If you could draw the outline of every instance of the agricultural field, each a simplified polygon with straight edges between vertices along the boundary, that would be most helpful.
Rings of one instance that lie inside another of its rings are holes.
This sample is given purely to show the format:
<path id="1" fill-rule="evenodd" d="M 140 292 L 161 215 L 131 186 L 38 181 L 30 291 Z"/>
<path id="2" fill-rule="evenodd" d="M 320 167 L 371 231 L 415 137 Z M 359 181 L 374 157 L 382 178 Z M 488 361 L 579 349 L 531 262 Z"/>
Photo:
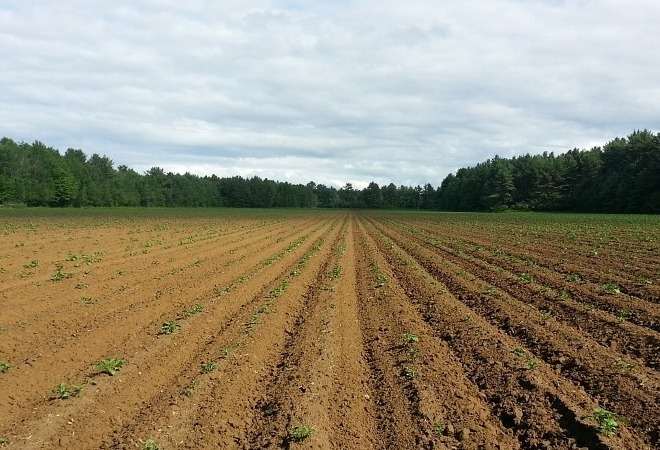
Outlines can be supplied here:
<path id="1" fill-rule="evenodd" d="M 0 447 L 12 449 L 205 449 L 220 448 L 421 449 L 651 449 L 660 446 L 660 216 L 541 214 L 523 213 L 479 214 L 314 210 L 145 209 L 89 210 L 18 209 L 0 211 Z"/>

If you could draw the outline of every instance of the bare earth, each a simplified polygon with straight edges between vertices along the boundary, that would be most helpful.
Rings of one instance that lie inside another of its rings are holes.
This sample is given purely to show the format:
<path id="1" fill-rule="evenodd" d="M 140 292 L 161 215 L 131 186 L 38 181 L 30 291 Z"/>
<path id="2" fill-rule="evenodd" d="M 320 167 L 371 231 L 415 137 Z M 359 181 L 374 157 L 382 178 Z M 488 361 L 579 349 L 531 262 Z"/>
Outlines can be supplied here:
<path id="1" fill-rule="evenodd" d="M 592 219 L 575 216 L 420 214 L 333 211 L 225 212 L 214 215 L 169 215 L 0 216 L 0 364 L 0 417 L 0 449 L 113 449 L 174 448 L 465 449 L 657 449 L 660 437 L 660 221 L 653 219 Z M 608 433 L 594 414 L 600 407 L 614 413 L 618 427 Z M 126 361 L 113 376 L 99 372 L 96 364 L 107 357 Z M 54 391 L 61 383 L 70 390 L 68 396 Z"/>

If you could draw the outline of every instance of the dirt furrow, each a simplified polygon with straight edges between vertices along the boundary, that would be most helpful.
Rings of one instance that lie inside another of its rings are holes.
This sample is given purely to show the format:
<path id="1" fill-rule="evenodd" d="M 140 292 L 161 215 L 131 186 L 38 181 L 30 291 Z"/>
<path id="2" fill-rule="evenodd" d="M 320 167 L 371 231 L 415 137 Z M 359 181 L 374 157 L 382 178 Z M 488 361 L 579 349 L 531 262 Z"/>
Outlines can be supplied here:
<path id="1" fill-rule="evenodd" d="M 215 279 L 218 286 L 237 275 L 228 265 L 240 261 L 242 265 L 252 266 L 262 260 L 264 252 L 269 253 L 284 245 L 301 231 L 309 232 L 313 230 L 293 226 L 287 232 L 269 233 L 241 246 L 231 246 L 213 256 L 204 258 L 204 264 L 192 264 L 193 272 L 184 278 L 180 271 L 165 280 L 153 278 L 143 281 L 141 277 L 127 277 L 125 281 L 132 286 L 115 292 L 111 285 L 100 286 L 92 293 L 83 297 L 88 303 L 75 299 L 69 301 L 75 305 L 65 315 L 55 311 L 39 320 L 38 316 L 21 321 L 22 326 L 11 333 L 11 338 L 0 342 L 0 353 L 12 361 L 26 361 L 32 366 L 43 353 L 50 356 L 83 339 L 89 340 L 104 329 L 117 327 L 117 323 L 132 322 L 131 317 L 149 310 L 153 319 L 141 326 L 148 327 L 166 320 L 173 308 L 183 308 L 201 299 L 211 297 L 215 288 L 207 283 L 195 283 L 199 279 Z M 34 336 L 34 329 L 48 330 Z"/>
<path id="2" fill-rule="evenodd" d="M 409 243 L 399 240 L 393 241 L 369 225 L 368 229 L 389 261 L 395 275 L 440 339 L 445 340 L 462 363 L 470 379 L 479 387 L 502 422 L 515 433 L 524 448 L 572 448 L 575 444 L 592 448 L 649 448 L 639 434 L 621 428 L 617 437 L 609 437 L 599 434 L 592 418 L 598 404 L 580 388 L 558 375 L 551 366 L 534 358 L 534 354 L 519 342 L 501 332 L 487 321 L 490 317 L 483 317 L 463 304 L 463 293 L 458 293 L 450 277 L 441 278 L 418 260 Z M 438 280 L 449 283 L 446 289 Z"/>
<path id="3" fill-rule="evenodd" d="M 296 317 L 307 300 L 307 295 L 316 289 L 316 282 L 332 252 L 331 244 L 340 236 L 336 226 L 334 231 L 326 234 L 323 244 L 288 270 L 278 279 L 254 296 L 253 307 L 218 334 L 213 346 L 207 349 L 207 356 L 217 362 L 217 366 L 211 373 L 191 380 L 188 376 L 176 381 L 176 386 L 181 387 L 174 394 L 160 395 L 144 411 L 148 421 L 142 422 L 138 421 L 115 439 L 112 448 L 124 448 L 130 438 L 141 435 L 154 437 L 165 445 L 187 448 L 234 448 L 246 445 L 259 400 L 263 396 L 287 337 L 294 330 Z M 160 405 L 172 413 L 153 416 L 153 404 Z"/>
<path id="4" fill-rule="evenodd" d="M 128 360 L 129 364 L 117 377 L 109 378 L 93 377 L 85 387 L 81 398 L 66 402 L 50 402 L 45 400 L 35 406 L 43 412 L 34 419 L 22 418 L 18 439 L 25 436 L 20 435 L 21 430 L 34 433 L 30 448 L 39 448 L 40 441 L 51 442 L 60 433 L 60 439 L 70 442 L 84 442 L 85 433 L 92 435 L 86 444 L 79 443 L 79 448 L 96 448 L 93 439 L 98 439 L 104 429 L 117 427 L 124 419 L 117 419 L 130 412 L 142 397 L 169 385 L 167 380 L 179 373 L 176 368 L 185 367 L 187 362 L 197 354 L 217 328 L 243 308 L 247 308 L 246 303 L 254 294 L 267 285 L 283 271 L 278 264 L 264 265 L 262 270 L 247 283 L 238 286 L 231 292 L 208 302 L 203 313 L 190 318 L 181 331 L 171 336 L 157 337 L 149 334 L 135 335 L 132 327 L 127 328 L 129 339 L 104 346 L 105 353 L 120 355 Z M 280 260 L 287 270 L 298 254 L 310 245 L 298 247 Z M 78 375 L 72 374 L 52 380 L 53 385 L 59 381 L 80 382 L 87 369 L 83 369 Z M 327 224 L 309 237 L 308 242 L 324 234 L 332 224 Z M 13 421 L 13 426 L 2 429 L 16 431 L 18 416 L 7 418 Z M 138 380 L 148 375 L 154 384 L 142 385 Z M 85 425 L 91 420 L 99 422 L 93 430 Z M 89 359 L 88 364 L 93 362 L 85 352 L 78 351 L 83 359 Z M 64 417 L 72 417 L 75 422 L 65 423 Z M 94 373 L 87 371 L 87 376 L 92 377 Z M 45 378 L 40 384 L 48 383 Z M 160 365 L 167 360 L 167 366 Z M 25 402 L 16 402 L 21 406 Z M 44 386 L 36 392 L 43 391 Z M 117 335 L 121 336 L 119 329 Z"/>
<path id="5" fill-rule="evenodd" d="M 563 294 L 568 291 L 561 289 L 562 285 L 553 286 L 561 290 L 548 289 L 536 276 L 536 272 L 530 268 L 521 268 L 516 272 L 506 271 L 507 265 L 498 266 L 462 253 L 453 251 L 437 243 L 415 235 L 410 235 L 420 246 L 436 253 L 444 260 L 448 260 L 461 267 L 475 276 L 504 291 L 510 296 L 539 308 L 539 313 L 542 318 L 552 317 L 576 328 L 579 332 L 588 334 L 601 344 L 627 355 L 642 359 L 640 363 L 656 369 L 660 363 L 658 350 L 660 346 L 660 334 L 656 331 L 627 322 L 629 315 L 622 317 L 621 311 L 628 313 L 628 309 L 621 309 L 617 316 L 595 309 L 591 309 L 568 295 Z M 521 275 L 529 275 L 530 279 Z"/>

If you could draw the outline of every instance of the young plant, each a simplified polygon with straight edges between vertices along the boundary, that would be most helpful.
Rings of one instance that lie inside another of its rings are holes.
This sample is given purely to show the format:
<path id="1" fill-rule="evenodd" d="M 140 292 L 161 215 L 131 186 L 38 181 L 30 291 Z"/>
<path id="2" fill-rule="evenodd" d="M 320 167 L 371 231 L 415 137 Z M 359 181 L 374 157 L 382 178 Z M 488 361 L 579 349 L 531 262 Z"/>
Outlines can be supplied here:
<path id="1" fill-rule="evenodd" d="M 52 398 L 57 399 L 65 400 L 73 397 L 77 397 L 80 393 L 83 387 L 76 385 L 68 385 L 64 383 L 60 383 L 53 391 L 52 394 Z"/>
<path id="2" fill-rule="evenodd" d="M 403 375 L 406 379 L 410 380 L 414 379 L 417 375 L 417 372 L 415 368 L 411 366 L 404 366 L 402 372 Z"/>
<path id="3" fill-rule="evenodd" d="M 446 428 L 445 424 L 441 422 L 437 422 L 439 423 L 435 423 L 433 427 L 434 433 L 439 437 L 443 436 L 444 433 Z"/>
<path id="4" fill-rule="evenodd" d="M 168 321 L 162 324 L 161 326 L 158 334 L 163 335 L 167 335 L 172 334 L 177 331 L 180 327 L 180 326 L 176 321 L 172 320 L 173 321 Z"/>
<path id="5" fill-rule="evenodd" d="M 618 294 L 621 292 L 619 287 L 617 284 L 613 283 L 607 283 L 602 286 L 602 287 L 605 292 L 609 294 Z"/>
<path id="6" fill-rule="evenodd" d="M 409 345 L 412 344 L 416 343 L 419 341 L 419 337 L 416 335 L 412 333 L 408 332 L 405 332 L 403 336 L 404 343 Z"/>
<path id="7" fill-rule="evenodd" d="M 0 437 L 0 446 L 4 446 L 2 447 L 9 445 L 10 443 L 9 439 L 4 437 Z"/>
<path id="8" fill-rule="evenodd" d="M 200 313 L 203 312 L 204 307 L 200 304 L 197 304 L 190 308 L 191 309 L 184 310 L 183 314 L 184 318 L 187 318 Z"/>
<path id="9" fill-rule="evenodd" d="M 150 438 L 145 441 L 142 447 L 143 450 L 160 450 L 160 447 L 156 440 Z"/>
<path id="10" fill-rule="evenodd" d="M 39 263 L 39 261 L 37 260 L 33 260 L 28 263 L 23 265 L 23 268 L 28 269 L 32 269 L 38 267 Z"/>
<path id="11" fill-rule="evenodd" d="M 620 417 L 616 414 L 612 412 L 602 408 L 597 408 L 594 412 L 592 418 L 597 422 L 598 426 L 601 433 L 607 436 L 611 436 L 617 433 L 620 424 Z"/>
<path id="12" fill-rule="evenodd" d="M 523 273 L 519 275 L 519 281 L 524 284 L 528 284 L 532 282 L 533 281 L 533 277 L 529 274 L 527 273 Z"/>
<path id="13" fill-rule="evenodd" d="M 217 364 L 213 361 L 209 361 L 201 364 L 201 373 L 205 374 L 209 373 L 213 371 L 217 368 Z"/>
<path id="14" fill-rule="evenodd" d="M 289 431 L 289 440 L 296 442 L 301 442 L 309 438 L 313 434 L 314 430 L 310 427 L 306 425 L 300 425 L 293 428 Z"/>
<path id="15" fill-rule="evenodd" d="M 8 363 L 4 361 L 0 361 L 0 373 L 5 373 L 12 367 Z"/>
<path id="16" fill-rule="evenodd" d="M 95 367 L 99 373 L 105 373 L 113 377 L 122 367 L 126 362 L 125 360 L 112 358 L 107 358 L 98 362 Z"/>
<path id="17" fill-rule="evenodd" d="M 63 271 L 63 267 L 60 263 L 56 265 L 56 270 L 51 276 L 50 280 L 54 282 L 58 282 L 68 278 L 72 278 L 72 274 Z"/>

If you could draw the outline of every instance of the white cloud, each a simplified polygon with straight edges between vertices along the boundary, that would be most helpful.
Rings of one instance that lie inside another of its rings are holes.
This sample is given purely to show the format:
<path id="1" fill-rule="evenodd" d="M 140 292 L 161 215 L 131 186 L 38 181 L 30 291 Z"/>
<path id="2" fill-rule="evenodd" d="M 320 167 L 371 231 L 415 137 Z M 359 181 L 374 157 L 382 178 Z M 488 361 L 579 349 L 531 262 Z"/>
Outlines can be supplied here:
<path id="1" fill-rule="evenodd" d="M 641 127 L 656 128 L 660 122 L 660 28 L 660 4 L 655 1 L 519 1 L 345 0 L 333 2 L 289 1 L 86 1 L 4 1 L 0 7 L 0 104 L 0 134 L 24 141 L 38 139 L 60 148 L 81 147 L 88 153 L 107 153 L 115 162 L 143 169 L 157 164 L 171 170 L 205 173 L 257 175 L 303 182 L 312 179 L 327 183 L 355 182 L 438 183 L 448 172 L 491 156 L 559 150 L 592 145 Z"/>

